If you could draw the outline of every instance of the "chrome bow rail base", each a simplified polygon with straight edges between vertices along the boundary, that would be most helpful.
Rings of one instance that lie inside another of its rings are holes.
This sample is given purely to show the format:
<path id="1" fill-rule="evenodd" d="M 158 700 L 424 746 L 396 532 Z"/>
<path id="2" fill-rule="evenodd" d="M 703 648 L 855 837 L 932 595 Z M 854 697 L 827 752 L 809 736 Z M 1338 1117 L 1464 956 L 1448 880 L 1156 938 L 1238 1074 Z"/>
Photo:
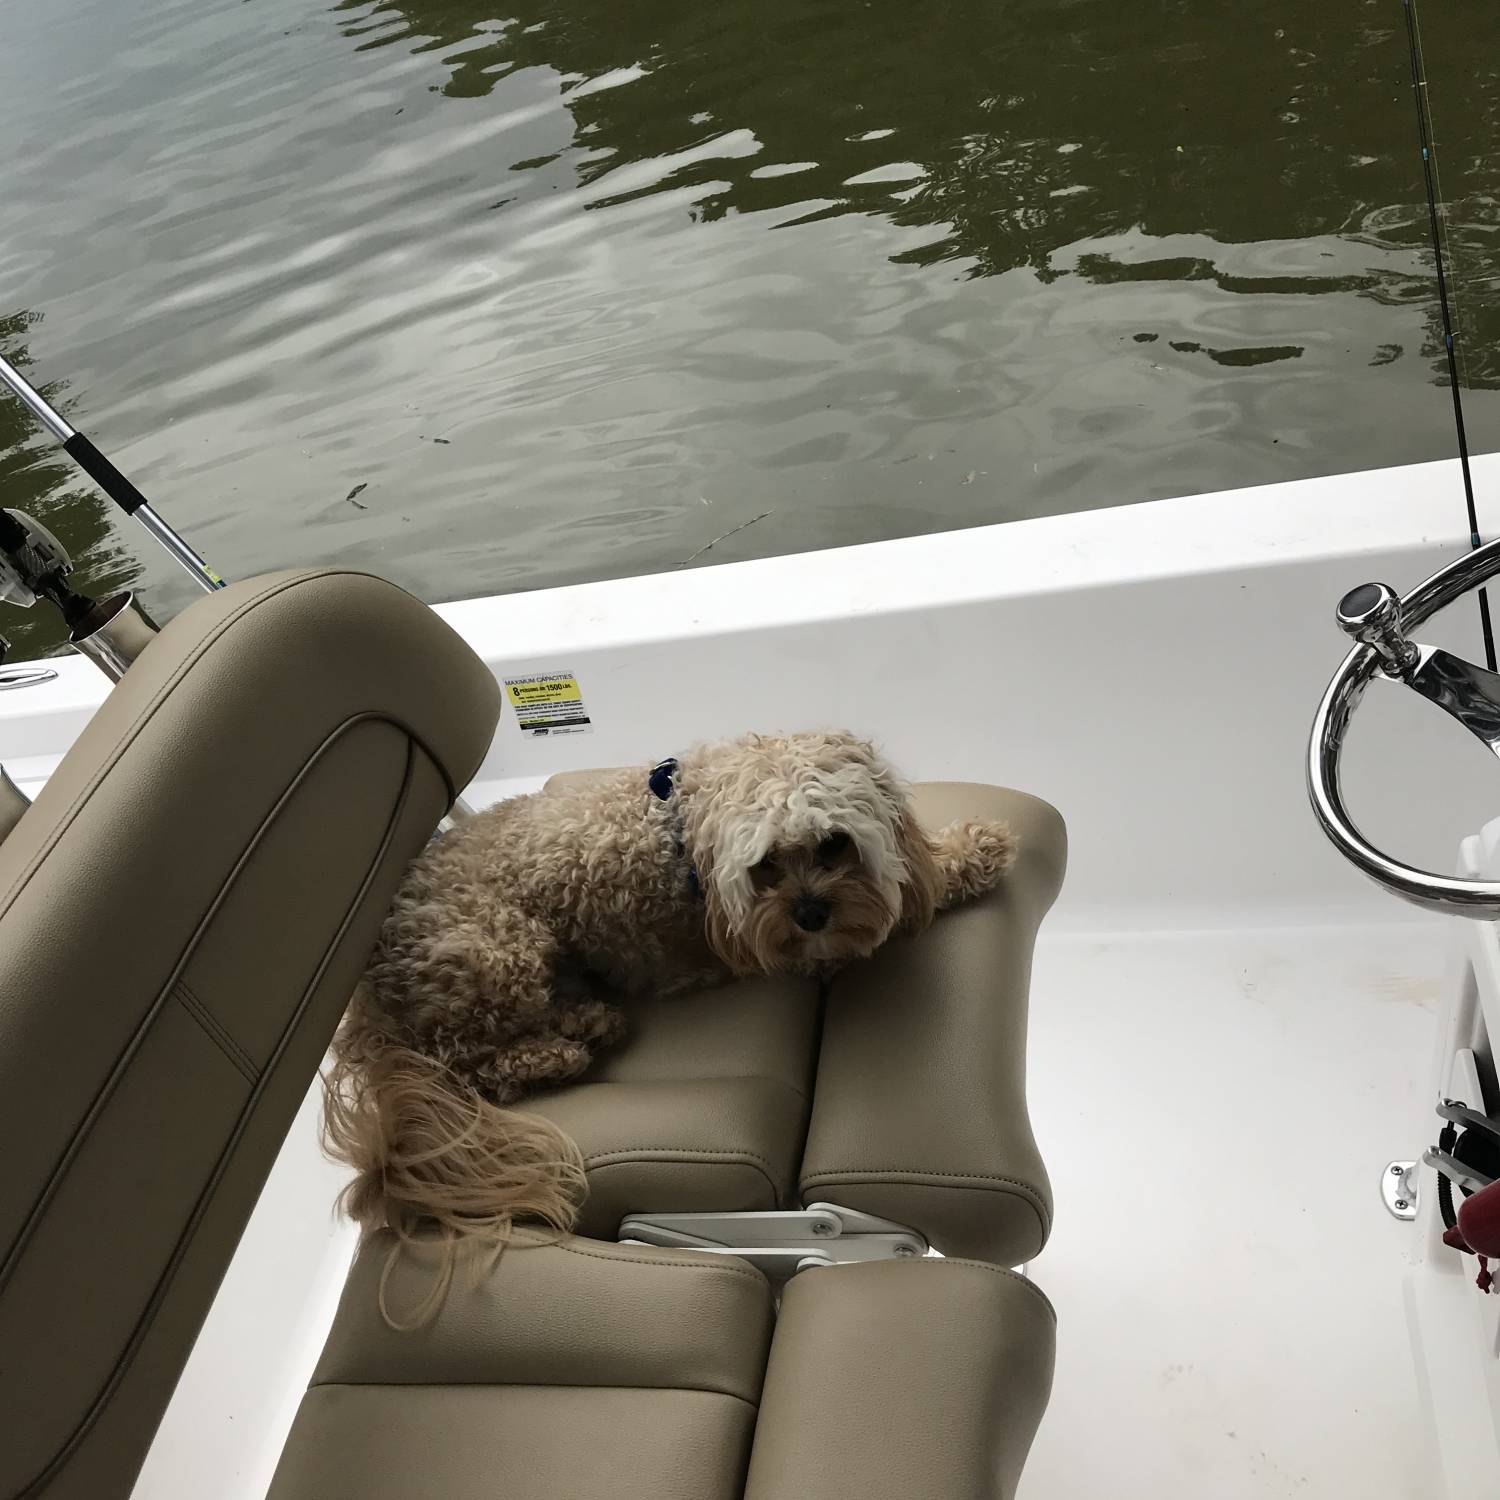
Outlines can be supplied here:
<path id="1" fill-rule="evenodd" d="M 1441 609 L 1500 572 L 1500 540 L 1476 549 L 1433 575 L 1401 599 L 1386 584 L 1363 584 L 1346 594 L 1335 611 L 1338 625 L 1358 643 L 1345 659 L 1324 694 L 1313 723 L 1307 769 L 1309 795 L 1319 823 L 1334 846 L 1361 871 L 1390 892 L 1425 909 L 1486 920 L 1500 917 L 1500 881 L 1463 879 L 1425 871 L 1394 860 L 1370 844 L 1359 831 L 1345 807 L 1339 781 L 1340 756 L 1349 721 L 1371 679 L 1378 677 L 1404 684 L 1444 710 L 1500 757 L 1500 676 L 1447 651 L 1410 640 L 1408 634 Z"/>

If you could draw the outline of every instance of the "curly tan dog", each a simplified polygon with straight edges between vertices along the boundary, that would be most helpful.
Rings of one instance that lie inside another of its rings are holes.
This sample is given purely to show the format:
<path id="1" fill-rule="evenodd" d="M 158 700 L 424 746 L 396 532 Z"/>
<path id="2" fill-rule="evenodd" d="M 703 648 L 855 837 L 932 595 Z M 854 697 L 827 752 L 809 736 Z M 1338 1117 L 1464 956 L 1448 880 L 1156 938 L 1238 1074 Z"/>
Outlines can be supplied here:
<path id="1" fill-rule="evenodd" d="M 336 1046 L 327 1117 L 330 1148 L 358 1170 L 345 1204 L 366 1226 L 389 1225 L 404 1235 L 421 1220 L 435 1220 L 450 1238 L 479 1235 L 498 1246 L 516 1217 L 567 1227 L 584 1187 L 577 1150 L 546 1121 L 504 1109 L 535 1089 L 577 1077 L 598 1049 L 622 1037 L 624 1017 L 597 991 L 671 993 L 750 974 L 827 974 L 845 961 L 868 955 L 896 930 L 921 930 L 938 910 L 996 886 L 1014 858 L 1014 841 L 1003 823 L 959 822 L 931 835 L 917 826 L 904 785 L 868 743 L 844 732 L 759 736 L 700 747 L 682 758 L 500 803 L 435 840 L 410 867 Z"/>

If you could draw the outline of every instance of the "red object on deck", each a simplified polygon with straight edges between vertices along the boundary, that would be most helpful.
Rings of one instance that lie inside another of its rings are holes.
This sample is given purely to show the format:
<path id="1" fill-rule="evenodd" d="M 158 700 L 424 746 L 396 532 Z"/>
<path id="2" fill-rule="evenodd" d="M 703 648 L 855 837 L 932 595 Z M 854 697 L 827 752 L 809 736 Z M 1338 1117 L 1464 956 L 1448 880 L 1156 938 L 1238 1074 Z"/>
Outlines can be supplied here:
<path id="1" fill-rule="evenodd" d="M 1500 1180 L 1464 1199 L 1457 1209 L 1457 1228 L 1465 1246 L 1476 1254 L 1500 1260 Z"/>

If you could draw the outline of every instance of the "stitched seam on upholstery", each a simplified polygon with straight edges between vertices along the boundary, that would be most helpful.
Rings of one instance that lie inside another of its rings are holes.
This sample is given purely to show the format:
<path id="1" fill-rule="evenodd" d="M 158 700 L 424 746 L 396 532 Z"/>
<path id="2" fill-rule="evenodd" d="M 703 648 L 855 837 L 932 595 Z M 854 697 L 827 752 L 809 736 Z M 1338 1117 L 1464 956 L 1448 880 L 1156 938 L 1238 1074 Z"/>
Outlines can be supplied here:
<path id="1" fill-rule="evenodd" d="M 964 1267 L 994 1274 L 1025 1287 L 1041 1304 L 1051 1316 L 1052 1321 L 1056 1323 L 1056 1310 L 1047 1295 L 1031 1280 L 1009 1269 L 989 1263 L 968 1258 L 946 1258 L 941 1260 L 932 1260 L 930 1264 L 953 1267 Z"/>
<path id="2" fill-rule="evenodd" d="M 393 723 L 380 714 L 366 713 L 352 717 L 329 733 L 298 770 L 252 836 L 192 932 L 183 951 L 153 1004 L 147 1009 L 52 1170 L 46 1184 L 0 1263 L 0 1291 L 4 1288 L 16 1262 L 57 1189 L 144 1042 L 192 958 L 203 935 L 269 829 L 322 756 L 353 727 L 364 722 Z M 414 742 L 408 739 L 403 798 L 411 776 L 411 746 Z M 404 733 L 403 726 L 391 725 Z"/>
<path id="3" fill-rule="evenodd" d="M 585 1157 L 585 1164 L 604 1163 L 616 1157 L 632 1157 L 639 1153 L 677 1153 L 686 1159 L 725 1159 L 757 1163 L 770 1170 L 774 1165 L 767 1159 L 750 1151 L 730 1150 L 720 1151 L 658 1144 L 617 1148 Z"/>
<path id="4" fill-rule="evenodd" d="M 179 1004 L 226 1060 L 252 1085 L 257 1081 L 257 1074 L 233 1042 L 187 987 L 180 983 L 173 987 L 173 993 Z"/>
<path id="5" fill-rule="evenodd" d="M 896 1167 L 873 1168 L 865 1167 L 849 1167 L 840 1169 L 827 1169 L 802 1180 L 810 1182 L 826 1179 L 846 1180 L 853 1175 L 865 1174 L 883 1176 L 899 1175 L 915 1179 L 938 1178 L 953 1180 L 968 1180 L 982 1183 L 1001 1184 L 1018 1187 L 1031 1192 L 1037 1192 L 1035 1186 L 1022 1179 L 990 1174 L 931 1171 L 922 1168 Z"/>
<path id="6" fill-rule="evenodd" d="M 680 1393 L 718 1396 L 738 1401 L 757 1412 L 760 1404 L 736 1392 L 703 1386 L 680 1386 L 598 1385 L 587 1382 L 569 1383 L 528 1380 L 512 1381 L 362 1381 L 345 1379 L 325 1382 L 314 1381 L 309 1384 L 309 1391 L 335 1389 L 449 1390 L 459 1389 L 494 1390 L 513 1388 L 545 1390 L 622 1390 L 657 1393 Z"/>
<path id="7" fill-rule="evenodd" d="M 94 777 L 79 793 L 72 804 L 60 818 L 51 838 L 38 851 L 31 865 L 22 871 L 13 885 L 0 899 L 0 913 L 4 912 L 19 891 L 30 879 L 56 845 L 60 837 L 82 806 L 91 796 L 144 724 L 168 698 L 187 670 L 199 660 L 209 646 L 217 642 L 227 627 L 236 622 L 255 607 L 288 587 L 307 578 L 300 574 L 295 578 L 268 588 L 255 595 L 218 625 L 194 650 L 191 656 L 181 663 L 156 696 L 142 708 L 135 720 L 124 730 Z M 311 576 L 318 577 L 329 576 L 326 571 Z"/>
<path id="8" fill-rule="evenodd" d="M 822 1173 L 800 1180 L 799 1187 L 805 1195 L 813 1187 L 826 1188 L 842 1184 L 853 1187 L 885 1184 L 966 1191 L 987 1191 L 1020 1198 L 1031 1207 L 1039 1219 L 1044 1235 L 1050 1232 L 1051 1216 L 1038 1189 L 1017 1179 L 987 1178 L 973 1183 L 955 1181 L 948 1183 L 923 1180 L 922 1174 L 893 1172 L 862 1175 L 858 1173 Z M 964 1177 L 972 1174 L 927 1174 L 933 1176 Z"/>
<path id="9" fill-rule="evenodd" d="M 331 577 L 364 577 L 387 582 L 354 570 L 326 569 L 310 572 L 301 572 L 252 596 L 216 626 L 178 666 L 154 698 L 144 705 L 134 721 L 123 731 L 112 750 L 104 758 L 93 779 L 81 789 L 71 805 L 59 817 L 51 835 L 0 899 L 0 917 L 4 914 L 21 890 L 29 883 L 84 806 L 149 719 L 165 704 L 184 676 L 232 626 L 263 603 L 292 588 Z M 387 716 L 381 716 L 404 732 L 425 751 L 444 783 L 451 802 L 457 794 L 444 763 L 410 727 Z"/>
<path id="10" fill-rule="evenodd" d="M 719 1164 L 740 1166 L 758 1172 L 766 1183 L 772 1206 L 781 1202 L 781 1195 L 767 1167 L 761 1166 L 758 1160 L 737 1159 L 732 1153 L 694 1153 L 667 1148 L 660 1149 L 676 1153 L 671 1155 L 661 1154 L 632 1156 L 619 1160 L 585 1159 L 585 1171 L 604 1170 L 643 1163 L 674 1164 Z"/>
<path id="11" fill-rule="evenodd" d="M 249 1053 L 197 994 L 185 977 L 179 977 L 176 987 L 180 996 L 185 996 L 201 1013 L 201 1019 L 221 1037 L 226 1048 L 231 1050 L 252 1074 L 258 1075 L 259 1069 Z"/>
<path id="12" fill-rule="evenodd" d="M 446 774 L 421 741 L 408 734 L 404 774 L 384 831 L 343 919 L 327 946 L 266 1064 L 266 1068 L 242 1106 L 237 1123 L 191 1213 L 167 1263 L 119 1358 L 84 1416 L 40 1472 L 20 1490 L 19 1500 L 38 1495 L 91 1429 L 132 1362 L 172 1282 L 281 1055 L 287 1048 L 370 886 L 387 855 L 409 799 L 413 783 L 414 748 L 420 748 L 446 786 Z M 392 723 L 392 727 L 404 728 L 381 715 L 369 713 L 354 716 L 330 734 L 305 762 L 247 847 L 190 940 L 177 969 L 184 970 L 214 914 L 268 828 L 279 817 L 291 795 L 327 749 L 355 725 L 366 722 Z M 0 1282 L 8 1275 L 67 1166 L 76 1152 L 72 1144 L 12 1249 L 12 1260 L 0 1268 Z M 174 974 L 139 1029 L 127 1054 L 120 1060 L 109 1084 L 116 1083 L 159 1013 L 176 978 Z M 89 1125 L 110 1095 L 104 1094 L 91 1107 Z"/>

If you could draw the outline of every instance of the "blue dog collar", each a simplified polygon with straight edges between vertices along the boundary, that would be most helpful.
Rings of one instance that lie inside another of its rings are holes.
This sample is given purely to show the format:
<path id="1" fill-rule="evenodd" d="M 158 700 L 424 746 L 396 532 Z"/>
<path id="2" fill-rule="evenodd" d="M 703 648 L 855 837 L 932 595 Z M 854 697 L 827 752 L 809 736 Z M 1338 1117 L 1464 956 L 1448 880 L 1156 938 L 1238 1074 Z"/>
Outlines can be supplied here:
<path id="1" fill-rule="evenodd" d="M 674 758 L 662 761 L 653 768 L 648 779 L 650 790 L 659 800 L 666 801 L 670 799 L 675 789 L 675 778 L 678 768 L 678 761 Z"/>
<path id="2" fill-rule="evenodd" d="M 649 774 L 648 785 L 654 796 L 662 802 L 669 802 L 676 791 L 675 782 L 679 762 L 673 757 L 656 764 Z M 701 886 L 696 869 L 689 864 L 688 873 L 689 890 L 694 899 L 701 899 Z M 685 853 L 680 814 L 677 814 L 676 852 L 681 858 Z"/>

